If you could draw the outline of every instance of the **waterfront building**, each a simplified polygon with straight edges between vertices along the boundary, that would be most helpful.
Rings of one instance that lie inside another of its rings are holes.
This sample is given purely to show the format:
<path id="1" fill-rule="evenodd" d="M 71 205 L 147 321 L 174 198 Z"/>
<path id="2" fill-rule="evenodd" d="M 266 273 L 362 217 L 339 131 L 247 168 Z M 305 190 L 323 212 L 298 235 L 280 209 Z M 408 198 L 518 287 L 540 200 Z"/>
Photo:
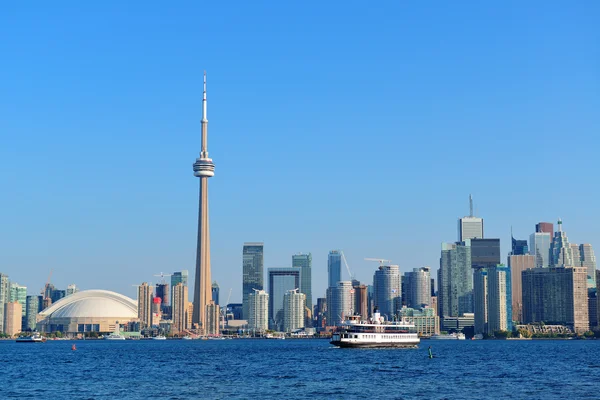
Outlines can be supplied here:
<path id="1" fill-rule="evenodd" d="M 430 306 L 430 302 L 432 294 L 431 289 L 430 267 L 421 267 L 419 268 L 414 268 L 412 272 L 407 272 L 404 274 L 403 285 L 406 299 L 403 298 L 407 307 L 415 309 Z"/>
<path id="2" fill-rule="evenodd" d="M 312 299 L 312 272 L 311 274 L 312 266 L 312 257 L 311 253 L 305 254 L 300 253 L 292 256 L 292 268 L 301 268 L 301 275 L 300 292 L 305 294 L 306 298 L 306 305 L 311 311 L 313 306 Z"/>
<path id="3" fill-rule="evenodd" d="M 304 329 L 305 325 L 304 311 L 306 306 L 306 294 L 299 292 L 299 289 L 294 289 L 285 293 L 284 298 L 284 315 L 283 332 L 293 332 L 300 329 Z"/>
<path id="4" fill-rule="evenodd" d="M 449 317 L 440 318 L 441 322 L 441 329 L 448 332 L 462 332 L 465 328 L 469 329 L 474 327 L 474 313 L 464 313 L 462 316 L 458 317 L 451 316 Z"/>
<path id="5" fill-rule="evenodd" d="M 301 269 L 295 268 L 268 268 L 269 294 L 269 324 L 271 329 L 282 330 L 284 321 L 284 297 L 287 292 L 294 289 L 299 289 L 301 281 Z"/>
<path id="6" fill-rule="evenodd" d="M 536 228 L 535 232 L 538 233 L 547 233 L 551 235 L 551 236 L 554 234 L 553 225 L 552 223 L 546 222 L 540 222 L 536 224 Z"/>
<path id="7" fill-rule="evenodd" d="M 7 274 L 0 273 L 0 332 L 4 332 L 4 314 L 5 304 L 10 301 L 10 282 Z"/>
<path id="8" fill-rule="evenodd" d="M 48 308 L 41 311 L 39 315 L 40 320 L 36 327 L 42 332 L 61 332 L 74 334 L 92 332 L 105 333 L 114 332 L 117 322 L 124 326 L 131 322 L 138 320 L 138 303 L 130 298 L 114 292 L 102 290 L 88 290 L 78 292 L 62 299 L 53 304 Z M 151 294 L 151 287 L 146 284 L 145 289 L 147 293 Z"/>
<path id="9" fill-rule="evenodd" d="M 219 299 L 219 293 L 220 289 L 218 284 L 215 280 L 212 284 L 212 300 L 215 304 L 219 305 L 220 304 Z"/>
<path id="10" fill-rule="evenodd" d="M 483 334 L 488 332 L 488 273 L 486 268 L 481 267 L 474 269 L 473 278 L 473 296 L 474 318 L 474 334 Z"/>
<path id="11" fill-rule="evenodd" d="M 242 302 L 243 306 L 242 317 L 246 319 L 248 318 L 248 296 L 256 290 L 264 290 L 264 243 L 260 242 L 248 242 L 243 244 L 243 278 L 242 287 L 243 291 L 242 296 Z"/>
<path id="12" fill-rule="evenodd" d="M 148 283 L 144 282 L 138 287 L 137 317 L 139 318 L 141 329 L 147 328 L 152 326 L 152 290 Z"/>
<path id="13" fill-rule="evenodd" d="M 369 315 L 368 296 L 367 286 L 358 282 L 355 285 L 353 282 L 353 288 L 354 292 L 353 299 L 353 306 L 352 308 L 355 314 L 361 315 L 362 320 L 367 320 Z"/>
<path id="14" fill-rule="evenodd" d="M 185 326 L 187 330 L 191 330 L 192 328 L 193 308 L 193 302 L 189 302 L 189 300 L 187 304 L 186 315 L 185 314 L 186 319 Z"/>
<path id="15" fill-rule="evenodd" d="M 216 336 L 220 335 L 220 330 L 219 326 L 220 320 L 220 307 L 211 300 L 206 307 L 206 317 L 205 315 L 206 324 L 204 329 L 204 333 L 209 336 Z"/>
<path id="16" fill-rule="evenodd" d="M 588 288 L 588 308 L 589 320 L 590 330 L 594 331 L 598 329 L 599 324 L 598 317 L 598 294 L 596 288 Z"/>
<path id="17" fill-rule="evenodd" d="M 502 264 L 487 269 L 488 275 L 487 282 L 488 286 L 487 309 L 487 331 L 490 335 L 497 331 L 512 331 L 512 308 L 511 279 L 511 272 L 510 268 Z"/>
<path id="18" fill-rule="evenodd" d="M 591 244 L 581 244 L 580 247 L 581 262 L 581 266 L 587 268 L 588 283 L 588 287 L 596 287 L 596 259 L 593 248 Z"/>
<path id="19" fill-rule="evenodd" d="M 12 337 L 13 336 L 22 331 L 22 305 L 16 301 L 5 303 L 4 308 L 4 333 Z"/>
<path id="20" fill-rule="evenodd" d="M 264 332 L 268 329 L 269 313 L 269 294 L 263 290 L 254 290 L 249 296 L 248 300 L 249 304 L 248 326 L 249 330 L 260 333 Z"/>
<path id="21" fill-rule="evenodd" d="M 374 274 L 373 280 L 374 292 L 374 306 L 379 309 L 381 316 L 385 316 L 388 320 L 393 320 L 397 313 L 401 307 L 401 277 L 399 267 L 398 265 L 381 265 Z"/>
<path id="22" fill-rule="evenodd" d="M 568 240 L 566 233 L 562 229 L 562 220 L 559 218 L 558 223 L 557 232 L 555 232 L 551 245 L 550 253 L 551 255 L 551 265 L 554 267 L 569 267 L 580 266 L 575 264 L 572 251 L 572 248 Z M 587 273 L 586 278 L 587 280 Z"/>
<path id="23" fill-rule="evenodd" d="M 529 248 L 531 254 L 535 256 L 535 268 L 548 268 L 551 264 L 550 250 L 552 239 L 552 234 L 547 232 L 536 232 L 530 235 L 530 244 Z"/>
<path id="24" fill-rule="evenodd" d="M 549 324 L 564 324 L 570 327 L 574 332 L 586 332 L 589 328 L 589 318 L 587 284 L 587 271 L 584 267 L 552 268 L 539 268 L 529 269 L 522 272 L 523 308 L 523 322 L 527 324 L 538 322 L 543 322 Z"/>
<path id="25" fill-rule="evenodd" d="M 27 295 L 26 298 L 26 313 L 25 320 L 24 329 L 28 331 L 32 331 L 36 330 L 37 320 L 37 316 L 40 311 L 42 311 L 41 307 L 42 305 L 42 296 L 36 295 Z"/>
<path id="26" fill-rule="evenodd" d="M 326 293 L 327 315 L 327 326 L 339 326 L 346 317 L 354 314 L 353 305 L 353 287 L 351 281 L 338 281 L 336 286 L 328 288 Z"/>
<path id="27" fill-rule="evenodd" d="M 400 311 L 400 315 L 406 322 L 414 324 L 417 333 L 422 337 L 429 337 L 435 334 L 440 334 L 440 321 L 438 316 L 437 316 L 434 308 L 428 307 L 417 309 L 407 307 L 403 307 Z"/>
<path id="28" fill-rule="evenodd" d="M 331 250 L 328 255 L 328 287 L 336 287 L 338 282 L 341 281 L 341 266 L 342 262 L 341 257 L 341 252 L 338 250 Z"/>
<path id="29" fill-rule="evenodd" d="M 511 276 L 512 310 L 513 319 L 519 322 L 523 322 L 523 309 L 522 286 L 522 273 L 524 270 L 536 267 L 536 257 L 533 255 L 508 255 L 508 266 L 510 269 Z"/>
<path id="30" fill-rule="evenodd" d="M 10 284 L 10 295 L 9 302 L 17 302 L 21 304 L 22 316 L 22 320 L 23 320 L 22 324 L 23 328 L 25 324 L 26 311 L 26 307 L 27 287 L 19 285 L 19 284 L 14 282 Z"/>
<path id="31" fill-rule="evenodd" d="M 472 197 L 470 194 L 469 198 L 470 206 L 470 215 L 462 218 L 458 218 L 458 241 L 463 242 L 468 239 L 480 239 L 484 238 L 483 225 L 483 218 L 475 217 L 473 213 L 473 204 Z"/>
<path id="32" fill-rule="evenodd" d="M 211 267 L 209 221 L 208 194 L 208 179 L 214 176 L 215 167 L 211 158 L 209 158 L 207 141 L 208 137 L 207 103 L 206 94 L 206 73 L 204 73 L 204 85 L 202 106 L 201 135 L 201 151 L 200 156 L 193 165 L 194 175 L 200 178 L 199 203 L 197 247 L 194 294 L 194 306 L 193 323 L 198 329 L 206 334 L 207 323 L 206 319 L 207 313 L 207 306 L 211 301 Z"/>
<path id="33" fill-rule="evenodd" d="M 470 239 L 462 243 L 442 243 L 440 262 L 440 267 L 438 271 L 438 305 L 439 315 L 441 319 L 448 317 L 458 317 L 466 313 L 473 313 L 473 278 L 471 264 L 471 256 Z"/>
<path id="34" fill-rule="evenodd" d="M 180 282 L 172 288 L 173 299 L 172 308 L 173 330 L 176 332 L 180 332 L 186 329 L 186 315 L 188 308 L 188 287 L 184 285 Z"/>

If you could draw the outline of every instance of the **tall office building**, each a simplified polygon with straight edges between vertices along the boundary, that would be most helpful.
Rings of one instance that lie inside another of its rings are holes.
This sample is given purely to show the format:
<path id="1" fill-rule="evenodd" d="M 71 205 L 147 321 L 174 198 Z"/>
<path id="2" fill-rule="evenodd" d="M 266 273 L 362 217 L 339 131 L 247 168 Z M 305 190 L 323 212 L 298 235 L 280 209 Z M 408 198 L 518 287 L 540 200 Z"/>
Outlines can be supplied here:
<path id="1" fill-rule="evenodd" d="M 315 306 L 315 310 L 314 314 L 316 322 L 316 326 L 318 329 L 327 327 L 327 305 L 326 298 L 317 298 L 317 305 Z"/>
<path id="2" fill-rule="evenodd" d="M 306 306 L 306 295 L 297 289 L 294 289 L 286 292 L 284 296 L 284 317 L 283 332 L 292 332 L 305 327 L 304 311 Z"/>
<path id="3" fill-rule="evenodd" d="M 381 315 L 386 316 L 387 320 L 393 320 L 399 310 L 402 308 L 401 304 L 401 278 L 399 266 L 395 265 L 381 265 L 374 274 L 373 280 L 374 292 L 374 306 L 378 308 Z"/>
<path id="4" fill-rule="evenodd" d="M 207 306 L 211 301 L 211 269 L 210 246 L 208 195 L 208 178 L 213 177 L 215 168 L 213 161 L 209 158 L 207 141 L 208 129 L 207 111 L 206 88 L 206 73 L 204 73 L 204 84 L 202 108 L 201 133 L 201 151 L 200 156 L 193 165 L 194 175 L 200 178 L 197 249 L 195 277 L 193 319 L 193 324 L 197 324 L 198 328 L 206 332 L 207 325 L 206 324 Z"/>
<path id="5" fill-rule="evenodd" d="M 0 272 L 0 332 L 4 332 L 4 316 L 5 304 L 10 301 L 10 282 L 8 276 Z"/>
<path id="6" fill-rule="evenodd" d="M 138 286 L 138 318 L 140 322 L 141 329 L 153 326 L 152 325 L 152 288 L 145 282 Z"/>
<path id="7" fill-rule="evenodd" d="M 312 299 L 312 257 L 311 252 L 307 254 L 297 254 L 292 256 L 292 268 L 301 268 L 301 275 L 300 292 L 305 294 L 306 298 L 306 305 L 311 311 L 313 306 Z"/>
<path id="8" fill-rule="evenodd" d="M 538 222 L 540 223 L 536 224 L 536 228 L 535 232 L 538 233 L 549 233 L 551 237 L 554 233 L 553 229 L 553 225 L 552 223 L 544 222 Z"/>
<path id="9" fill-rule="evenodd" d="M 206 323 L 204 331 L 206 335 L 212 336 L 216 336 L 220 335 L 220 330 L 219 326 L 220 318 L 220 307 L 211 300 L 206 307 L 206 316 L 205 314 Z"/>
<path id="10" fill-rule="evenodd" d="M 552 239 L 551 233 L 545 232 L 536 232 L 530 235 L 530 244 L 529 249 L 531 255 L 535 256 L 535 263 L 536 268 L 546 268 L 551 266 L 550 250 Z"/>
<path id="11" fill-rule="evenodd" d="M 331 250 L 328 255 L 328 287 L 336 287 L 338 282 L 341 281 L 341 262 L 342 264 L 341 256 L 341 252 L 338 250 Z"/>
<path id="12" fill-rule="evenodd" d="M 10 297 L 9 302 L 17 302 L 21 305 L 23 324 L 25 321 L 26 311 L 26 307 L 27 287 L 19 285 L 19 284 L 14 282 L 10 284 Z"/>
<path id="13" fill-rule="evenodd" d="M 412 272 L 406 272 L 404 275 L 403 286 L 405 287 L 406 299 L 405 300 L 407 307 L 415 309 L 423 308 L 430 305 L 431 297 L 431 284 L 430 271 L 429 267 L 421 267 L 419 268 L 414 268 Z"/>
<path id="14" fill-rule="evenodd" d="M 472 239 L 469 240 L 471 252 L 471 265 L 473 269 L 493 267 L 501 263 L 500 244 L 500 239 Z"/>
<path id="15" fill-rule="evenodd" d="M 174 272 L 171 276 L 171 286 L 173 287 L 177 285 L 178 283 L 182 283 L 184 286 L 188 286 L 188 282 L 189 272 L 188 270 L 181 270 L 183 271 Z"/>
<path id="16" fill-rule="evenodd" d="M 248 319 L 248 296 L 256 290 L 264 290 L 264 243 L 260 242 L 249 242 L 243 244 L 243 280 L 242 284 L 243 288 L 242 299 L 243 308 L 242 315 L 243 319 Z"/>
<path id="17" fill-rule="evenodd" d="M 24 329 L 28 331 L 32 331 L 36 330 L 37 320 L 37 314 L 41 311 L 42 301 L 42 297 L 38 295 L 28 295 L 26 298 L 26 311 L 25 324 Z"/>
<path id="18" fill-rule="evenodd" d="M 470 215 L 462 218 L 458 218 L 458 241 L 463 242 L 468 239 L 480 239 L 484 238 L 483 223 L 483 219 L 473 215 L 473 204 L 471 195 L 469 196 L 470 208 Z"/>
<path id="19" fill-rule="evenodd" d="M 580 247 L 581 262 L 581 266 L 587 268 L 588 283 L 588 287 L 596 287 L 596 259 L 593 248 L 591 244 L 581 244 Z"/>
<path id="20" fill-rule="evenodd" d="M 573 266 L 581 267 L 581 262 L 580 245 L 571 243 L 570 246 L 573 259 Z"/>
<path id="21" fill-rule="evenodd" d="M 256 332 L 264 332 L 268 329 L 269 313 L 269 294 L 263 290 L 254 290 L 249 296 L 248 300 L 249 304 L 248 326 L 251 331 Z"/>
<path id="22" fill-rule="evenodd" d="M 570 267 L 579 266 L 575 262 L 572 251 L 573 251 L 566 234 L 562 229 L 562 222 L 560 218 L 558 221 L 557 232 L 555 232 L 551 245 L 550 253 L 552 258 L 552 267 Z"/>
<path id="23" fill-rule="evenodd" d="M 523 320 L 523 310 L 522 287 L 522 273 L 524 270 L 536 267 L 536 257 L 533 255 L 508 255 L 508 266 L 510 269 L 511 276 L 512 310 L 512 316 L 515 321 L 522 322 Z"/>
<path id="24" fill-rule="evenodd" d="M 488 268 L 488 290 L 487 315 L 488 319 L 487 332 L 491 334 L 497 331 L 512 331 L 512 305 L 511 282 L 511 273 L 510 268 L 501 264 L 494 267 Z"/>
<path id="25" fill-rule="evenodd" d="M 219 295 L 220 289 L 218 284 L 215 280 L 212 284 L 212 300 L 215 304 L 219 305 Z"/>
<path id="26" fill-rule="evenodd" d="M 367 286 L 363 284 L 357 283 L 359 284 L 353 284 L 354 295 L 353 298 L 353 307 L 352 307 L 354 314 L 358 314 L 361 315 L 362 320 L 367 320 L 369 315 L 368 296 Z"/>
<path id="27" fill-rule="evenodd" d="M 284 322 L 284 296 L 289 290 L 299 289 L 301 281 L 301 269 L 295 268 L 268 268 L 269 294 L 269 325 L 271 329 L 282 330 Z"/>
<path id="28" fill-rule="evenodd" d="M 181 282 L 177 284 L 172 288 L 173 301 L 172 304 L 172 310 L 173 330 L 177 332 L 181 332 L 186 329 L 186 315 L 188 307 L 188 287 L 184 285 Z"/>
<path id="29" fill-rule="evenodd" d="M 552 268 L 539 268 L 529 269 L 522 272 L 523 308 L 523 323 L 544 322 L 550 324 L 563 324 L 567 325 L 576 332 L 584 332 L 589 330 L 589 324 L 587 282 L 587 271 L 584 267 Z"/>
<path id="30" fill-rule="evenodd" d="M 438 306 L 439 314 L 441 319 L 448 317 L 459 317 L 466 313 L 473 313 L 473 280 L 471 262 L 471 255 L 470 240 L 463 243 L 442 243 L 440 262 L 440 267 L 438 271 Z"/>
<path id="31" fill-rule="evenodd" d="M 353 305 L 353 287 L 351 281 L 338 281 L 336 286 L 327 288 L 326 294 L 327 314 L 327 326 L 339 326 L 345 318 L 354 314 Z"/>
<path id="32" fill-rule="evenodd" d="M 8 302 L 4 304 L 4 333 L 12 337 L 16 334 L 21 332 L 22 324 L 22 308 L 21 304 L 15 301 L 16 302 Z"/>
<path id="33" fill-rule="evenodd" d="M 167 283 L 158 283 L 160 284 L 156 284 L 155 294 L 155 298 L 156 297 L 161 299 L 161 309 L 165 307 L 170 305 L 170 301 L 169 286 Z"/>
<path id="34" fill-rule="evenodd" d="M 529 250 L 527 240 L 522 240 L 516 239 L 511 235 L 511 255 L 524 255 L 529 253 Z"/>
<path id="35" fill-rule="evenodd" d="M 479 267 L 474 269 L 473 278 L 473 297 L 474 319 L 474 334 L 483 334 L 488 332 L 488 273 L 487 268 Z"/>

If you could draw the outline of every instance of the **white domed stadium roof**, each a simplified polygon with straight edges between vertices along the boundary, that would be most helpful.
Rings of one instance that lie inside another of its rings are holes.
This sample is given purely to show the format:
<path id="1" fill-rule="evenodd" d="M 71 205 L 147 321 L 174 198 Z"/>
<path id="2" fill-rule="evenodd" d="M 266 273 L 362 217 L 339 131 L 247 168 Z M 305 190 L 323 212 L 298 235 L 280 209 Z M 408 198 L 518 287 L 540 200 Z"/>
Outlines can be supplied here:
<path id="1" fill-rule="evenodd" d="M 55 318 L 105 318 L 110 317 L 117 318 L 130 319 L 137 318 L 137 301 L 123 295 L 114 292 L 103 290 L 89 290 L 79 292 L 61 299 L 40 313 L 41 316 Z"/>

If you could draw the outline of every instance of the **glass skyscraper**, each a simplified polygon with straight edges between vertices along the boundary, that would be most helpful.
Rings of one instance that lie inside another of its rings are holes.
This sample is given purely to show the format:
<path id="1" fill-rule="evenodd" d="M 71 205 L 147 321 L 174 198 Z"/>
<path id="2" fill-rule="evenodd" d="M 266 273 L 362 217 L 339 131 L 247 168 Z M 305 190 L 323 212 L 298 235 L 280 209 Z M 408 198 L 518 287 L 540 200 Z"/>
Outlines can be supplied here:
<path id="1" fill-rule="evenodd" d="M 341 281 L 341 262 L 342 264 L 341 256 L 341 252 L 338 250 L 333 250 L 329 252 L 328 259 L 328 287 L 336 287 L 338 282 Z"/>
<path id="2" fill-rule="evenodd" d="M 551 242 L 552 238 L 550 233 L 546 232 L 536 232 L 530 235 L 530 247 L 529 245 L 530 254 L 534 255 L 536 259 L 535 266 L 538 268 L 548 268 L 551 264 L 550 252 Z"/>
<path id="3" fill-rule="evenodd" d="M 305 301 L 306 306 L 312 311 L 313 304 L 312 301 L 312 272 L 311 274 L 312 266 L 312 257 L 311 252 L 307 254 L 297 254 L 292 256 L 292 268 L 301 268 L 301 275 L 300 292 L 304 294 L 306 298 Z"/>
<path id="4" fill-rule="evenodd" d="M 284 294 L 291 290 L 299 289 L 301 282 L 301 269 L 297 268 L 268 268 L 269 294 L 269 325 L 271 329 L 282 330 L 284 321 Z"/>
<path id="5" fill-rule="evenodd" d="M 327 313 L 327 326 L 339 326 L 344 319 L 354 313 L 353 306 L 353 286 L 351 281 L 338 281 L 336 285 L 328 288 L 326 292 Z"/>
<path id="6" fill-rule="evenodd" d="M 473 278 L 471 262 L 471 256 L 470 239 L 462 243 L 442 243 L 440 263 L 440 267 L 438 271 L 438 305 L 440 318 L 451 317 L 459 317 L 466 313 L 473 313 Z"/>
<path id="7" fill-rule="evenodd" d="M 574 264 L 573 250 L 566 234 L 562 229 L 562 222 L 559 218 L 558 223 L 557 232 L 555 232 L 550 249 L 551 261 L 551 265 L 554 267 L 566 267 L 581 266 Z"/>
<path id="8" fill-rule="evenodd" d="M 381 315 L 387 317 L 387 320 L 393 320 L 397 313 L 401 307 L 401 277 L 398 265 L 381 265 L 378 270 L 374 273 L 373 281 L 374 293 L 374 307 L 378 308 Z"/>
<path id="9" fill-rule="evenodd" d="M 248 296 L 256 290 L 264 290 L 264 243 L 260 242 L 250 242 L 243 245 L 243 262 L 242 303 L 242 318 L 247 320 L 249 309 Z"/>
<path id="10" fill-rule="evenodd" d="M 418 309 L 430 305 L 431 299 L 431 284 L 430 271 L 429 267 L 423 267 L 419 268 L 414 268 L 412 272 L 406 272 L 405 275 L 404 284 L 406 295 L 406 299 L 403 300 L 409 308 Z"/>

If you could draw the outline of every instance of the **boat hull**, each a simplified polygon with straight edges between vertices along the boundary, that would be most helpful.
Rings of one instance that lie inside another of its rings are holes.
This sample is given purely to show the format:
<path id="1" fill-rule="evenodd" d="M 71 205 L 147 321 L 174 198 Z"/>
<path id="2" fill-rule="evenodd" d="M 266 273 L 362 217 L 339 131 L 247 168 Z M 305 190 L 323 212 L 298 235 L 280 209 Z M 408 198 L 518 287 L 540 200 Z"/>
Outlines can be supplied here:
<path id="1" fill-rule="evenodd" d="M 390 342 L 371 343 L 361 342 L 331 341 L 330 343 L 335 346 L 345 348 L 417 348 L 419 342 L 406 343 Z"/>

